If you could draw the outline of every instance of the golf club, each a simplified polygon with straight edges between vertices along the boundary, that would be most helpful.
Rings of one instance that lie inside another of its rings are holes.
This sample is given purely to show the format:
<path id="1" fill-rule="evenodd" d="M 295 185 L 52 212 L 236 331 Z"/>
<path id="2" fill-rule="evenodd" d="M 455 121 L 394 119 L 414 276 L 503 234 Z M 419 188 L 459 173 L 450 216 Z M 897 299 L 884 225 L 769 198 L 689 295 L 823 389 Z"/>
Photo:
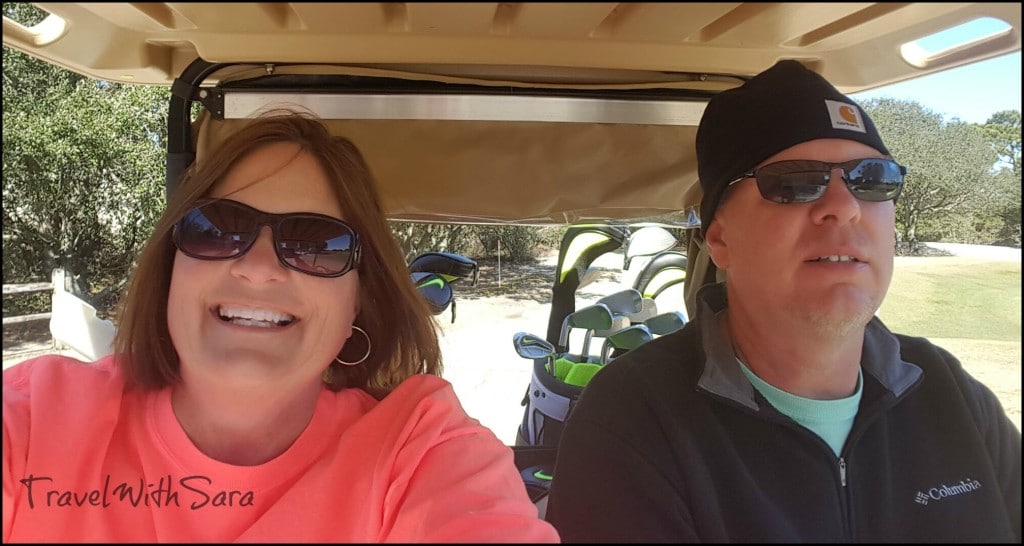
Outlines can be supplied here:
<path id="1" fill-rule="evenodd" d="M 633 257 L 654 255 L 672 248 L 677 242 L 676 238 L 668 229 L 658 226 L 645 226 L 630 234 L 625 246 L 623 270 L 629 269 Z"/>
<path id="2" fill-rule="evenodd" d="M 479 274 L 479 266 L 476 261 L 458 254 L 447 252 L 427 252 L 416 257 L 408 266 L 411 273 L 424 272 L 435 273 L 442 276 L 449 284 L 462 279 L 470 279 L 470 286 L 476 286 Z"/>
<path id="3" fill-rule="evenodd" d="M 600 364 L 608 364 L 610 354 L 613 349 L 620 349 L 626 351 L 631 350 L 653 339 L 652 332 L 644 325 L 640 324 L 627 327 L 607 337 L 602 347 Z"/>
<path id="4" fill-rule="evenodd" d="M 623 329 L 631 325 L 629 317 L 625 315 L 613 315 L 613 321 L 611 327 L 604 329 L 588 329 L 585 335 L 580 355 L 586 360 L 589 360 L 589 349 L 592 338 L 597 337 L 602 338 L 606 338 L 613 333 Z"/>
<path id="5" fill-rule="evenodd" d="M 680 311 L 672 311 L 659 314 L 649 318 L 642 323 L 648 328 L 653 335 L 665 335 L 680 329 L 685 325 L 687 321 L 685 316 Z"/>
<path id="6" fill-rule="evenodd" d="M 582 328 L 590 330 L 601 330 L 610 328 L 613 324 L 613 314 L 605 304 L 597 303 L 592 305 L 582 308 L 566 316 L 561 327 L 559 338 L 558 348 L 560 352 L 568 352 L 569 331 L 573 328 Z"/>
<path id="7" fill-rule="evenodd" d="M 636 313 L 628 314 L 627 316 L 632 324 L 637 324 L 642 323 L 658 314 L 655 299 L 648 297 L 644 297 L 642 300 L 641 310 Z"/>
<path id="8" fill-rule="evenodd" d="M 550 357 L 556 353 L 555 348 L 551 343 L 537 335 L 524 332 L 519 332 L 513 335 L 513 342 L 516 352 L 522 357 L 528 359 L 534 359 Z"/>
<path id="9" fill-rule="evenodd" d="M 454 300 L 453 291 L 450 285 L 441 275 L 430 272 L 412 272 L 411 277 L 415 286 L 427 302 L 433 314 L 438 315 L 444 312 L 449 306 L 454 304 Z M 454 310 L 453 312 L 453 323 L 454 321 Z"/>
<path id="10" fill-rule="evenodd" d="M 545 339 L 533 334 L 523 332 L 519 332 L 513 335 L 513 344 L 517 354 L 524 358 L 534 360 L 541 358 L 546 358 L 547 362 L 547 368 L 551 375 L 555 377 L 555 368 L 554 363 L 556 351 L 554 346 Z"/>
<path id="11" fill-rule="evenodd" d="M 643 297 L 639 290 L 632 288 L 628 288 L 608 295 L 597 300 L 596 303 L 606 305 L 611 312 L 616 315 L 628 315 L 640 312 L 642 309 L 642 303 Z"/>

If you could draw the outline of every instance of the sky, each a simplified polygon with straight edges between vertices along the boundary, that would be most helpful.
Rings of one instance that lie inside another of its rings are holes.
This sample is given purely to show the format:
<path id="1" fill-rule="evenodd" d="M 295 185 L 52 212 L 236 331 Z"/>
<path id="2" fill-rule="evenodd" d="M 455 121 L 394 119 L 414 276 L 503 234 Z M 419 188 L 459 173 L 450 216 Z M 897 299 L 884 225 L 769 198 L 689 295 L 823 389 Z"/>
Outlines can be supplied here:
<path id="1" fill-rule="evenodd" d="M 1021 110 L 1021 52 L 1012 54 L 892 85 L 850 95 L 854 99 L 860 102 L 883 97 L 916 101 L 931 111 L 942 114 L 947 120 L 956 117 L 963 121 L 971 123 L 985 123 L 991 114 L 1003 110 Z"/>
<path id="2" fill-rule="evenodd" d="M 992 113 L 1004 110 L 1021 110 L 1021 51 L 930 75 L 860 93 L 849 95 L 860 103 L 875 98 L 888 97 L 903 100 L 913 100 L 934 112 L 941 114 L 948 120 L 955 117 L 970 123 L 984 123 Z M 997 19 L 985 17 L 917 41 L 918 45 L 931 53 L 1005 29 L 1009 26 Z"/>

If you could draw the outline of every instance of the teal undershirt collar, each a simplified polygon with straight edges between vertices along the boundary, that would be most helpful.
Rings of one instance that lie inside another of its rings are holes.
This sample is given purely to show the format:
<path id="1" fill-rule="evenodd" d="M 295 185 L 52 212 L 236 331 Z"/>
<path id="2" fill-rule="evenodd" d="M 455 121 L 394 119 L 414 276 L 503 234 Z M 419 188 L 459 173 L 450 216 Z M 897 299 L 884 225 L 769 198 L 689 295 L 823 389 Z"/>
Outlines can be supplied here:
<path id="1" fill-rule="evenodd" d="M 849 397 L 833 400 L 815 400 L 794 395 L 772 386 L 753 373 L 742 361 L 737 358 L 741 369 L 751 383 L 777 410 L 813 432 L 823 439 L 838 457 L 851 429 L 858 410 L 862 392 L 862 370 L 858 368 L 858 378 L 855 392 Z"/>

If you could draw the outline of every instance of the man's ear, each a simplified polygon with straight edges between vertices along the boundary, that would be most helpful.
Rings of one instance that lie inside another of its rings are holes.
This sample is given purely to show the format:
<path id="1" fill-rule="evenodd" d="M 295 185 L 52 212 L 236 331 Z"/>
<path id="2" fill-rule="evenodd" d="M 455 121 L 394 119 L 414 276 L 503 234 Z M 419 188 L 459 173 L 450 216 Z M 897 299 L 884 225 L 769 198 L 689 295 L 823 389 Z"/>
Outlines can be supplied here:
<path id="1" fill-rule="evenodd" d="M 726 226 L 716 212 L 705 234 L 705 243 L 710 257 L 718 269 L 727 271 L 729 262 L 728 255 L 728 246 L 725 237 Z"/>

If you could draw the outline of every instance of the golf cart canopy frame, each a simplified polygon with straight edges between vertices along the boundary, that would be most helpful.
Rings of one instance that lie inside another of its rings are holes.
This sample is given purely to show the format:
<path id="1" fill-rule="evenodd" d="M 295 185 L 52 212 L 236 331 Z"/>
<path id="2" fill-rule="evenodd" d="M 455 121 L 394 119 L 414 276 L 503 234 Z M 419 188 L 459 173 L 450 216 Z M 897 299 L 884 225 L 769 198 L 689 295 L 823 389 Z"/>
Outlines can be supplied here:
<path id="1" fill-rule="evenodd" d="M 424 222 L 540 225 L 642 223 L 697 228 L 700 197 L 694 140 L 703 108 L 716 93 L 733 88 L 782 59 L 797 59 L 847 93 L 856 93 L 1021 50 L 1021 9 L 1017 3 L 860 3 L 35 3 L 50 16 L 30 27 L 4 17 L 4 44 L 46 61 L 96 79 L 172 87 L 168 121 L 167 186 L 171 192 L 186 168 L 244 125 L 248 115 L 276 106 L 289 106 L 318 113 L 334 134 L 346 136 L 361 149 L 377 179 L 385 212 L 391 219 Z M 936 52 L 922 47 L 923 40 L 953 28 L 989 19 L 1003 23 L 1003 28 Z M 688 242 L 686 283 L 688 308 L 695 290 L 716 275 L 692 228 Z"/>
<path id="2" fill-rule="evenodd" d="M 240 118 L 282 101 L 314 111 L 327 119 L 331 129 L 352 139 L 364 152 L 379 181 L 387 214 L 395 220 L 542 225 L 600 221 L 651 221 L 696 228 L 695 208 L 700 196 L 692 144 L 703 107 L 713 94 L 736 86 L 781 59 L 798 59 L 850 94 L 1020 50 L 1021 11 L 1015 3 L 179 3 L 35 3 L 51 15 L 32 27 L 4 18 L 4 44 L 95 79 L 168 86 L 175 90 L 169 120 L 168 181 L 173 186 L 189 153 L 202 154 L 239 126 Z M 1004 22 L 1005 29 L 932 53 L 917 42 L 932 35 L 986 17 Z M 191 101 L 202 102 L 208 111 L 194 119 Z"/>
<path id="3" fill-rule="evenodd" d="M 678 181 L 693 169 L 680 150 L 694 133 L 710 93 L 702 90 L 633 84 L 625 88 L 545 86 L 516 88 L 468 78 L 442 78 L 372 69 L 331 66 L 209 63 L 198 58 L 175 82 L 170 106 L 167 185 L 171 192 L 187 166 L 260 112 L 282 106 L 315 113 L 335 132 L 356 141 L 381 182 L 382 197 L 390 219 L 399 220 L 474 223 L 562 224 L 613 219 L 637 221 L 671 215 L 676 226 L 687 218 Z M 596 199 L 601 186 L 619 193 L 618 201 Z M 193 120 L 193 102 L 203 104 L 203 114 Z M 593 157 L 594 149 L 620 152 Z M 689 221 L 696 225 L 696 211 L 690 210 Z M 210 78 L 219 81 L 215 86 L 203 86 Z"/>

